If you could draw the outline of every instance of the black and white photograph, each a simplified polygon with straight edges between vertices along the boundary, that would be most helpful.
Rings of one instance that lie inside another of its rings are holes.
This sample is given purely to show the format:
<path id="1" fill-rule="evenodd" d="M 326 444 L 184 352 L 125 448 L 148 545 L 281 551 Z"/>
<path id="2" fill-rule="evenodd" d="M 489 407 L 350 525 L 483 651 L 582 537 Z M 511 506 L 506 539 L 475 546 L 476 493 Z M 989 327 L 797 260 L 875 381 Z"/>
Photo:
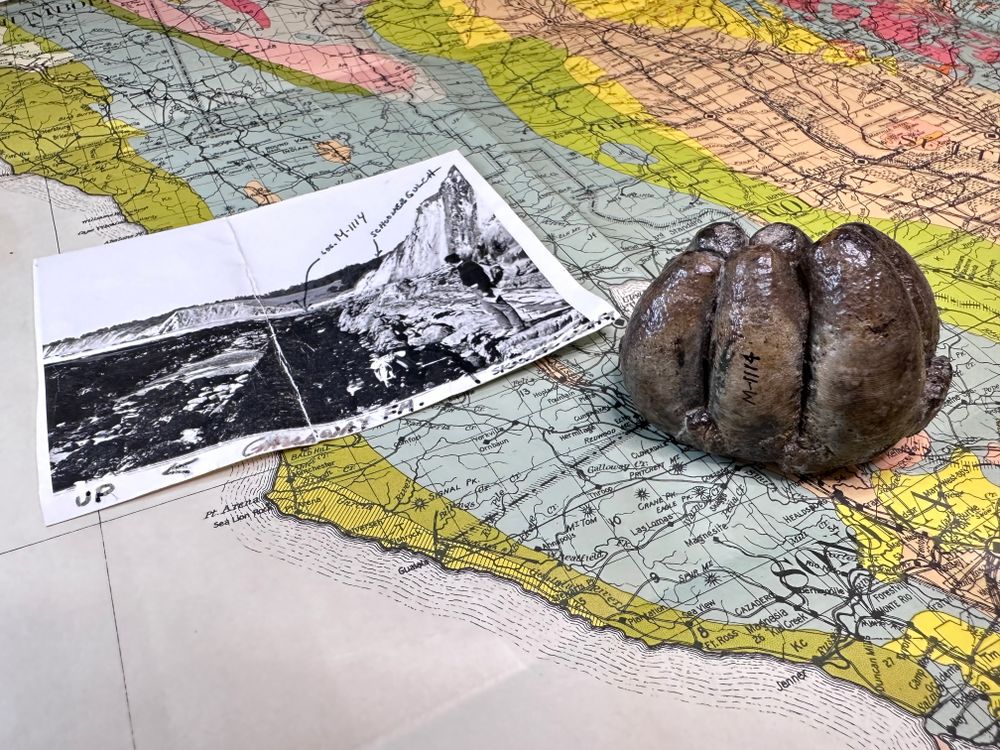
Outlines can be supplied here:
<path id="1" fill-rule="evenodd" d="M 545 355 L 611 321 L 611 308 L 579 287 L 464 159 L 451 153 L 425 163 L 204 225 L 212 239 L 197 265 L 177 269 L 176 255 L 161 275 L 162 293 L 157 292 L 157 247 L 138 249 L 129 263 L 124 242 L 101 249 L 108 259 L 96 273 L 111 274 L 126 292 L 100 312 L 75 313 L 65 290 L 82 283 L 67 255 L 42 260 L 37 267 L 47 466 L 58 515 L 82 514 L 79 492 L 100 481 L 114 503 L 219 467 L 246 455 L 248 441 L 267 436 L 270 450 L 356 431 L 433 403 Z M 276 247 L 291 221 L 308 230 L 294 248 Z M 163 309 L 173 296 L 191 295 L 188 274 L 203 301 Z M 164 246 L 169 233 L 125 241 Z M 214 283 L 221 289 L 246 291 L 224 299 L 209 296 Z M 198 245 L 199 235 L 190 228 L 182 241 L 190 248 Z M 76 335 L 53 338 L 49 332 L 84 326 Z M 155 313 L 141 318 L 129 313 L 146 309 Z M 316 428 L 339 424 L 335 432 Z M 126 290 L 143 289 L 137 299 Z"/>

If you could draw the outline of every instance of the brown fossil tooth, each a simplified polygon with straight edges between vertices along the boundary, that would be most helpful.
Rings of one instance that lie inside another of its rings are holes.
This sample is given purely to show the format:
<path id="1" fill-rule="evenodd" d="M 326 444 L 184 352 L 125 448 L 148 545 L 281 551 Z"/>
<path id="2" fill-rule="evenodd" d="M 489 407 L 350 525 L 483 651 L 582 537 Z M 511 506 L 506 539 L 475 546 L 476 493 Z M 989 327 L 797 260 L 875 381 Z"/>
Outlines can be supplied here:
<path id="1" fill-rule="evenodd" d="M 910 427 L 907 434 L 913 434 L 923 429 L 937 413 L 943 404 L 952 380 L 953 371 L 949 358 L 942 356 L 936 356 L 931 359 L 927 366 L 925 386 L 922 398 L 922 407 L 914 423 Z"/>
<path id="2" fill-rule="evenodd" d="M 831 231 L 809 250 L 805 266 L 811 314 L 805 383 L 807 387 L 800 441 L 791 445 L 783 465 L 789 470 L 815 472 L 870 458 L 906 434 L 924 410 L 925 360 L 921 324 L 905 284 L 892 263 L 877 247 L 878 238 L 849 224 Z"/>
<path id="3" fill-rule="evenodd" d="M 622 340 L 620 362 L 626 388 L 632 394 L 635 407 L 651 423 L 678 437 L 683 437 L 686 412 L 705 405 L 706 361 L 717 277 L 723 261 L 716 253 L 696 250 L 682 253 L 671 261 L 638 301 Z"/>
<path id="4" fill-rule="evenodd" d="M 784 242 L 781 250 L 769 244 L 757 244 L 762 233 L 757 234 L 749 248 L 729 258 L 724 265 L 719 282 L 712 340 L 709 410 L 718 435 L 717 440 L 727 451 L 752 461 L 776 462 L 782 459 L 785 444 L 794 439 L 799 428 L 804 353 L 809 316 L 806 297 L 793 264 L 795 257 L 808 243 L 801 244 L 797 234 L 778 231 L 769 233 L 772 238 Z"/>
<path id="5" fill-rule="evenodd" d="M 875 250 L 887 260 L 900 277 L 914 306 L 921 325 L 925 356 L 928 360 L 935 354 L 939 338 L 940 326 L 939 314 L 931 287 L 913 257 L 900 245 L 890 237 L 870 226 L 858 223 L 842 225 L 841 229 L 850 228 L 868 238 Z"/>
<path id="6" fill-rule="evenodd" d="M 728 257 L 743 250 L 748 244 L 747 234 L 736 224 L 729 222 L 717 222 L 707 226 L 697 232 L 689 244 L 686 251 L 705 251 L 712 252 L 723 257 Z"/>
<path id="7" fill-rule="evenodd" d="M 767 245 L 785 254 L 796 264 L 800 261 L 804 252 L 811 244 L 809 237 L 800 229 L 792 225 L 784 223 L 775 223 L 767 225 L 750 237 L 750 245 Z"/>
<path id="8" fill-rule="evenodd" d="M 899 440 L 924 428 L 944 402 L 953 373 L 947 357 L 934 356 L 941 326 L 932 292 L 916 263 L 895 241 L 871 227 L 850 223 L 831 232 L 814 244 L 799 229 L 787 224 L 766 225 L 749 240 L 735 224 L 718 223 L 699 231 L 686 252 L 674 260 L 639 300 L 622 342 L 621 364 L 626 385 L 638 410 L 652 423 L 689 445 L 745 460 L 776 464 L 788 473 L 813 474 L 869 460 Z"/>
<path id="9" fill-rule="evenodd" d="M 946 357 L 934 357 L 938 345 L 940 332 L 940 318 L 933 292 L 928 281 L 914 259 L 903 247 L 890 237 L 870 226 L 858 223 L 843 225 L 868 237 L 876 249 L 893 267 L 903 284 L 914 307 L 920 326 L 924 349 L 926 372 L 924 392 L 914 420 L 906 434 L 912 434 L 922 429 L 938 413 L 950 386 L 952 375 L 951 363 Z"/>

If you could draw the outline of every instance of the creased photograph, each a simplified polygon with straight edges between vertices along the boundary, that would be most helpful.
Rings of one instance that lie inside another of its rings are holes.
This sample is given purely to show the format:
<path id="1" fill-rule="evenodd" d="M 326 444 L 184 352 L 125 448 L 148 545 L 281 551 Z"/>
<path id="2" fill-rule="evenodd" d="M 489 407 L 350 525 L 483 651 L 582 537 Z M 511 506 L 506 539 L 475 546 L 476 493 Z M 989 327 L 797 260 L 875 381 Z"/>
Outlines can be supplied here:
<path id="1" fill-rule="evenodd" d="M 40 465 L 43 509 L 47 523 L 54 523 L 153 491 L 253 455 L 351 434 L 417 410 L 513 370 L 611 322 L 613 309 L 579 286 L 461 155 L 453 153 L 386 174 L 178 231 L 135 238 L 107 246 L 42 259 L 35 264 L 42 391 Z M 85 307 L 81 289 L 97 290 L 104 303 Z"/>

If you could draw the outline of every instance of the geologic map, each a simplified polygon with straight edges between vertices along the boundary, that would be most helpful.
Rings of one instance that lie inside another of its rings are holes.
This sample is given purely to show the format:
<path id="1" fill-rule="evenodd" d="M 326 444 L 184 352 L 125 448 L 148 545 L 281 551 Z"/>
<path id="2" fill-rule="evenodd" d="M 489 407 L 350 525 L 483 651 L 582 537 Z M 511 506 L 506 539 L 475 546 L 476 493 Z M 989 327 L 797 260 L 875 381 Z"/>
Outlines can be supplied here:
<path id="1" fill-rule="evenodd" d="M 331 747 L 449 746 L 472 727 L 485 747 L 517 735 L 519 697 L 500 687 L 516 670 L 560 669 L 522 692 L 564 722 L 536 740 L 571 745 L 578 723 L 593 741 L 624 743 L 624 734 L 571 712 L 601 690 L 593 705 L 643 706 L 628 716 L 691 746 L 709 747 L 718 722 L 752 728 L 735 738 L 746 747 L 774 747 L 804 731 L 811 746 L 948 748 L 1000 745 L 1000 13 L 992 3 L 963 0 L 762 1 L 529 0 L 513 3 L 453 0 L 17 0 L 0 5 L 0 226 L 5 226 L 2 287 L 12 313 L 4 332 L 14 389 L 33 388 L 30 263 L 38 256 L 200 222 L 403 166 L 456 148 L 463 153 L 582 284 L 617 306 L 619 324 L 475 391 L 364 434 L 252 461 L 124 506 L 45 530 L 30 467 L 34 403 L 5 405 L 5 498 L 0 548 L 5 620 L 0 626 L 4 747 L 47 747 L 69 737 L 104 747 L 265 746 L 267 738 L 303 747 L 324 725 L 323 705 L 344 723 Z M 946 405 L 930 426 L 869 465 L 803 481 L 676 446 L 641 422 L 621 389 L 615 347 L 637 296 L 699 226 L 728 218 L 752 229 L 772 220 L 796 223 L 815 238 L 842 221 L 866 220 L 911 250 L 934 287 L 943 321 L 942 344 L 957 371 Z M 348 675 L 333 696 L 321 697 L 329 674 Z M 494 696 L 491 714 L 463 694 Z M 579 690 L 558 688 L 571 670 Z M 380 607 L 377 624 L 357 613 Z"/>

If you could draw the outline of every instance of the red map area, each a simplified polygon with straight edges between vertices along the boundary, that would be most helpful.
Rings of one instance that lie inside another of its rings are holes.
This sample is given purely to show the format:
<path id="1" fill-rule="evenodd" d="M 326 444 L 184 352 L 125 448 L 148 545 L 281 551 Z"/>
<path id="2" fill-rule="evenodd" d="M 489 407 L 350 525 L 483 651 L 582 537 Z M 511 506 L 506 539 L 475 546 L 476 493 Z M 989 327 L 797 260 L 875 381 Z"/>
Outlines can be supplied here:
<path id="1" fill-rule="evenodd" d="M 223 5 L 231 9 L 249 16 L 263 29 L 270 28 L 271 22 L 265 10 L 259 5 L 251 0 L 219 0 Z"/>
<path id="2" fill-rule="evenodd" d="M 843 3 L 833 3 L 832 9 L 832 13 L 835 19 L 840 20 L 849 20 L 857 18 L 861 16 L 861 10 L 853 6 Z"/>
<path id="3" fill-rule="evenodd" d="M 784 4 L 791 9 L 796 10 L 808 15 L 813 16 L 817 14 L 819 7 L 819 0 L 785 0 Z"/>
<path id="4" fill-rule="evenodd" d="M 959 62 L 959 49 L 948 40 L 942 32 L 953 32 L 947 36 L 954 36 L 957 24 L 957 18 L 920 3 L 904 3 L 891 0 L 881 0 L 870 7 L 870 16 L 861 22 L 861 26 L 882 39 L 896 43 L 903 49 L 919 54 L 944 66 L 953 67 Z"/>
<path id="5" fill-rule="evenodd" d="M 946 73 L 957 68 L 968 68 L 973 59 L 986 64 L 1000 63 L 1000 34 L 969 27 L 970 23 L 950 11 L 948 4 L 933 3 L 929 0 L 874 0 L 853 2 L 838 0 L 830 5 L 830 13 L 835 20 L 846 22 L 857 21 L 861 27 L 880 39 L 923 57 L 934 67 Z M 779 0 L 785 7 L 804 14 L 807 18 L 817 16 L 820 0 Z M 965 64 L 959 55 L 965 50 Z"/>

